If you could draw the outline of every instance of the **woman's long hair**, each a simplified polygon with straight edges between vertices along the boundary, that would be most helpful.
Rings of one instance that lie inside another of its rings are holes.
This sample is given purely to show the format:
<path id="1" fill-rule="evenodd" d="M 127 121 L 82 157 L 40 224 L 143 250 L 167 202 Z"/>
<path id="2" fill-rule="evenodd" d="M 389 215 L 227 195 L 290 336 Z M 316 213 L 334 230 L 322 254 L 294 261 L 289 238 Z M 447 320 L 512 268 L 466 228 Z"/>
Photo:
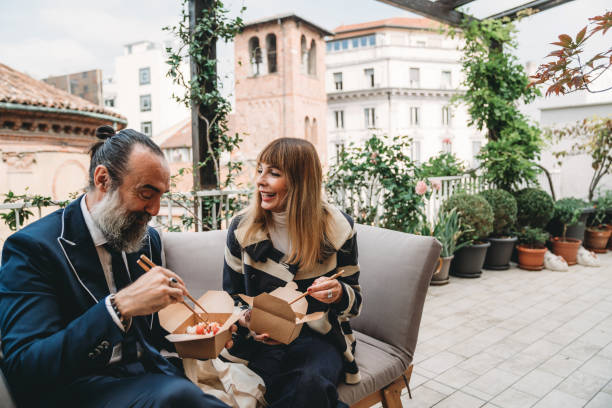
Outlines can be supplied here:
<path id="1" fill-rule="evenodd" d="M 286 206 L 288 231 L 291 248 L 287 261 L 291 264 L 298 263 L 301 269 L 309 269 L 329 256 L 334 250 L 328 239 L 330 217 L 322 197 L 322 168 L 318 155 L 314 146 L 306 140 L 294 138 L 279 138 L 268 144 L 259 155 L 257 159 L 258 166 L 262 163 L 278 168 L 285 175 L 287 182 L 287 194 L 285 200 Z M 254 198 L 241 223 L 246 226 L 245 241 L 249 242 L 251 237 L 259 230 L 268 231 L 268 227 L 273 226 L 273 219 L 270 211 L 261 208 L 261 195 L 256 191 Z"/>

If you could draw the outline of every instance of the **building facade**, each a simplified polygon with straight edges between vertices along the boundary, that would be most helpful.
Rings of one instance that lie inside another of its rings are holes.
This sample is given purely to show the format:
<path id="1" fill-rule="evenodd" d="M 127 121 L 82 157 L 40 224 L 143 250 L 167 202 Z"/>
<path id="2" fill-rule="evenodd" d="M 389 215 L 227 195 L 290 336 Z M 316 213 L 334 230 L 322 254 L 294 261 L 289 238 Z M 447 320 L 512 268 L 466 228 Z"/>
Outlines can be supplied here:
<path id="1" fill-rule="evenodd" d="M 91 70 L 65 75 L 49 77 L 42 81 L 46 83 L 74 95 L 98 105 L 103 105 L 103 99 L 102 76 L 102 70 Z"/>
<path id="2" fill-rule="evenodd" d="M 338 151 L 351 143 L 360 144 L 373 134 L 394 136 L 407 135 L 413 138 L 411 149 L 412 158 L 417 161 L 424 161 L 442 151 L 454 153 L 469 165 L 475 165 L 475 157 L 484 143 L 485 137 L 474 128 L 469 128 L 467 110 L 461 106 L 451 106 L 451 98 L 461 91 L 460 40 L 448 38 L 438 30 L 438 23 L 422 18 L 392 18 L 384 20 L 337 27 L 333 38 L 328 39 L 326 46 L 326 86 L 328 102 L 327 119 L 329 157 L 333 163 Z"/>
<path id="3" fill-rule="evenodd" d="M 322 161 L 325 163 L 326 151 L 326 104 L 325 81 L 325 46 L 324 37 L 333 34 L 293 14 L 288 14 L 271 17 L 246 24 L 243 31 L 235 39 L 235 130 L 241 134 L 244 140 L 238 154 L 243 161 L 251 164 L 260 150 L 269 142 L 280 137 L 294 137 L 307 139 L 316 146 Z"/>
<path id="4" fill-rule="evenodd" d="M 120 113 L 127 118 L 128 126 L 152 137 L 166 129 L 178 123 L 190 115 L 189 109 L 175 101 L 172 94 L 183 95 L 185 90 L 171 81 L 166 75 L 169 67 L 166 63 L 167 57 L 164 47 L 149 41 L 143 41 L 124 45 L 124 54 L 115 59 L 115 71 L 113 76 L 104 80 L 104 106 Z M 189 80 L 189 69 L 185 63 L 184 73 Z"/>

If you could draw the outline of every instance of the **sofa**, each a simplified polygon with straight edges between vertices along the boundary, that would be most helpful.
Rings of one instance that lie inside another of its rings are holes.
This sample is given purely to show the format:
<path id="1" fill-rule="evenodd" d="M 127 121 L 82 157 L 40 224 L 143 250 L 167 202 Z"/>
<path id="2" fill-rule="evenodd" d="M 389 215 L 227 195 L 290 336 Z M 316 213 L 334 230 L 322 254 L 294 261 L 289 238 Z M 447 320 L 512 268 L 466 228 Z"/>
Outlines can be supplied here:
<path id="1" fill-rule="evenodd" d="M 351 321 L 357 340 L 355 356 L 359 364 L 362 380 L 358 385 L 340 384 L 339 389 L 340 399 L 355 408 L 364 408 L 380 402 L 386 407 L 401 407 L 400 395 L 404 387 L 409 387 L 412 364 L 426 292 L 441 251 L 441 245 L 433 238 L 413 235 L 364 225 L 357 225 L 357 231 L 361 272 L 360 279 L 364 300 L 361 315 Z M 199 233 L 163 233 L 164 255 L 166 266 L 180 275 L 185 281 L 191 293 L 197 296 L 211 289 L 221 289 L 223 260 L 227 230 Z M 5 380 L 0 373 L 0 407 L 14 408 Z"/>

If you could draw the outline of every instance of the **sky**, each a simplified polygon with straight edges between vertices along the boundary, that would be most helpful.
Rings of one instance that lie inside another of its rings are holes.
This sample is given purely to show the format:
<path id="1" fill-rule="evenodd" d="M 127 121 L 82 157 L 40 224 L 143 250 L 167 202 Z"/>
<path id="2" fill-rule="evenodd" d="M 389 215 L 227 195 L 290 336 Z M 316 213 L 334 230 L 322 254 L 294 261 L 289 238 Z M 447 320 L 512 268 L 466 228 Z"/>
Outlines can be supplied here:
<path id="1" fill-rule="evenodd" d="M 102 68 L 104 78 L 112 75 L 114 68 L 114 57 L 122 55 L 124 44 L 145 40 L 162 41 L 171 39 L 161 28 L 179 21 L 182 0 L 107 0 L 103 1 L 83 0 L 38 0 L 18 1 L 0 0 L 0 62 L 39 79 L 51 76 Z M 373 0 L 226 0 L 225 4 L 235 16 L 243 4 L 247 9 L 243 16 L 246 21 L 283 13 L 293 12 L 310 21 L 332 31 L 337 26 L 394 17 L 416 17 L 407 11 Z M 517 24 L 519 46 L 516 52 L 521 62 L 534 61 L 540 63 L 553 48 L 549 43 L 556 40 L 558 35 L 564 32 L 574 35 L 588 22 L 588 18 L 612 9 L 612 0 L 576 0 L 527 18 Z M 470 4 L 468 11 L 476 17 L 484 17 L 525 2 L 527 0 L 477 0 Z M 222 58 L 231 59 L 231 48 L 225 47 L 221 53 Z M 605 46 L 607 42 L 602 38 L 597 40 L 595 45 Z"/>

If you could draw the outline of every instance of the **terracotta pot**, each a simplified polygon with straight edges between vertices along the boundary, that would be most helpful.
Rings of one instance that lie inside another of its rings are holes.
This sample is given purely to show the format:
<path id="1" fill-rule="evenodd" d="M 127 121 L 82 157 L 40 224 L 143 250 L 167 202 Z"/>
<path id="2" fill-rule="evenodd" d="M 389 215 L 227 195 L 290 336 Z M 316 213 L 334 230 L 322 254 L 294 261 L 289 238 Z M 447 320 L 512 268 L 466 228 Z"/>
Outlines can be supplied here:
<path id="1" fill-rule="evenodd" d="M 576 263 L 577 253 L 582 241 L 572 238 L 567 238 L 563 242 L 560 237 L 555 237 L 551 240 L 552 248 L 552 252 L 557 255 L 563 257 L 569 265 L 575 265 Z"/>
<path id="2" fill-rule="evenodd" d="M 545 253 L 547 252 L 547 248 L 531 248 L 517 244 L 516 248 L 518 253 L 518 264 L 519 268 L 532 271 L 539 271 L 543 269 L 544 259 Z"/>
<path id="3" fill-rule="evenodd" d="M 612 231 L 611 229 L 605 228 L 600 229 L 594 228 L 587 228 L 585 236 L 585 247 L 597 253 L 606 253 L 607 251 L 606 247 Z"/>
<path id="4" fill-rule="evenodd" d="M 449 257 L 443 257 L 439 258 L 439 263 L 437 268 L 433 275 L 431 280 L 430 285 L 439 286 L 444 285 L 449 283 L 449 269 L 451 261 L 454 257 L 453 255 Z"/>

